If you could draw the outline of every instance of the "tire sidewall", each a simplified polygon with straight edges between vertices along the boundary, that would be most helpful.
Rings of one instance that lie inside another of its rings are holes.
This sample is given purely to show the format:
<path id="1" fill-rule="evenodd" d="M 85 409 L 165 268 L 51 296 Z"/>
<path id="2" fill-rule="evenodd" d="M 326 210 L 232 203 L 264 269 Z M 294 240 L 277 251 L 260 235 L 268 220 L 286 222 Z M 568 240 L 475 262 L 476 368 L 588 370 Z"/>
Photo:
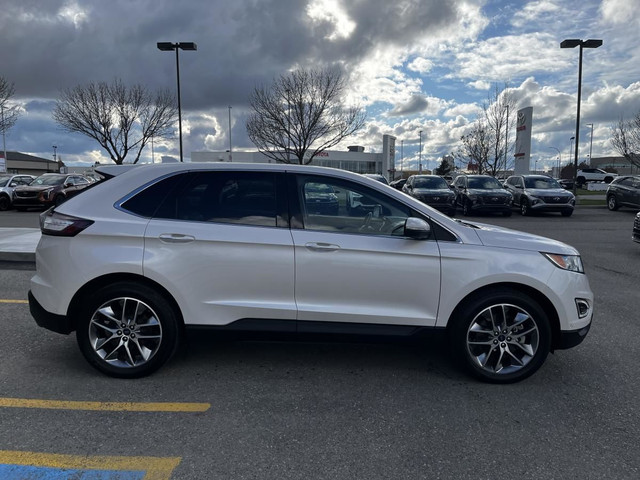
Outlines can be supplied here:
<path id="1" fill-rule="evenodd" d="M 104 287 L 87 297 L 80 306 L 77 312 L 76 325 L 76 339 L 79 347 L 86 360 L 96 369 L 110 376 L 122 378 L 136 378 L 146 376 L 154 372 L 170 359 L 176 351 L 181 339 L 181 331 L 179 318 L 171 304 L 153 289 L 144 285 L 133 282 L 121 282 Z M 120 297 L 127 297 L 142 301 L 151 307 L 156 313 L 162 329 L 162 337 L 160 346 L 152 358 L 144 364 L 137 367 L 124 368 L 111 365 L 100 358 L 91 346 L 89 336 L 89 327 L 90 321 L 95 311 L 108 301 Z"/>
<path id="2" fill-rule="evenodd" d="M 614 195 L 610 195 L 607 199 L 607 206 L 610 211 L 614 211 L 618 209 L 617 199 Z"/>
<path id="3" fill-rule="evenodd" d="M 0 211 L 5 211 L 9 209 L 11 205 L 11 201 L 9 197 L 8 196 L 3 194 L 4 195 L 0 195 Z"/>
<path id="4" fill-rule="evenodd" d="M 516 290 L 501 288 L 471 299 L 459 308 L 452 318 L 449 330 L 449 338 L 456 362 L 471 374 L 481 380 L 492 383 L 512 383 L 525 379 L 537 371 L 543 364 L 551 348 L 551 328 L 549 320 L 543 309 L 530 297 Z M 518 371 L 508 374 L 496 374 L 483 370 L 472 357 L 467 348 L 467 333 L 471 323 L 477 315 L 491 305 L 501 304 L 501 303 L 514 305 L 528 312 L 537 325 L 539 334 L 539 342 L 538 349 L 529 363 Z"/>

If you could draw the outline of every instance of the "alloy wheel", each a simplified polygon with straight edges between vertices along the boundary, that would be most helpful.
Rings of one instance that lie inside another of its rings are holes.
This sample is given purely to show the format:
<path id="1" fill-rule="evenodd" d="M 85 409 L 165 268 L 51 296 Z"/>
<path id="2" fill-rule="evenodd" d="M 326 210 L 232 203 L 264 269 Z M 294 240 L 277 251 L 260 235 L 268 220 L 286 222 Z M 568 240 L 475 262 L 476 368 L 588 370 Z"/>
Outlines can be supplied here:
<path id="1" fill-rule="evenodd" d="M 467 331 L 466 344 L 468 353 L 479 368 L 490 374 L 506 375 L 515 373 L 524 368 L 535 356 L 540 343 L 540 332 L 536 320 L 526 311 L 520 307 L 510 304 L 495 304 L 483 310 L 473 319 Z"/>
<path id="2" fill-rule="evenodd" d="M 109 300 L 99 307 L 93 314 L 89 323 L 89 338 L 90 344 L 96 354 L 106 363 L 119 368 L 128 368 L 139 367 L 149 362 L 158 351 L 162 342 L 162 328 L 158 316 L 150 306 L 138 299 L 126 297 L 121 297 Z"/>

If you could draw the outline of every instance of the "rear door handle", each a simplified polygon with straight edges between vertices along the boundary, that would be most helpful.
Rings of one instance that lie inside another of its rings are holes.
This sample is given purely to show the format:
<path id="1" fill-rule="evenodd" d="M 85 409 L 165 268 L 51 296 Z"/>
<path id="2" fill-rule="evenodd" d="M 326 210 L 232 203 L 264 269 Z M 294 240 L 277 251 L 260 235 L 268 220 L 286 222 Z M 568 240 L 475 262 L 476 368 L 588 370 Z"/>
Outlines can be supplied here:
<path id="1" fill-rule="evenodd" d="M 195 236 L 173 233 L 168 234 L 161 234 L 159 237 L 160 241 L 164 243 L 170 243 L 174 244 L 179 243 L 189 243 L 195 240 Z"/>
<path id="2" fill-rule="evenodd" d="M 305 246 L 308 250 L 315 251 L 325 251 L 327 252 L 332 251 L 336 251 L 340 249 L 339 245 L 332 244 L 321 242 L 310 242 L 305 244 Z"/>

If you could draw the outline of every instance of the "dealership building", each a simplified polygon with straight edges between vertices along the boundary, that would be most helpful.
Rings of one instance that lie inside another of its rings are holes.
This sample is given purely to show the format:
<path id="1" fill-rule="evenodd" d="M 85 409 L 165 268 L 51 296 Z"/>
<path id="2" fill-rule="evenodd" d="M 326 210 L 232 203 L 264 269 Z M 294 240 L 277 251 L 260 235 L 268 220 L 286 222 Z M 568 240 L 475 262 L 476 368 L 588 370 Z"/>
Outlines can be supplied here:
<path id="1" fill-rule="evenodd" d="M 312 162 L 313 166 L 321 166 L 341 169 L 359 173 L 376 173 L 381 174 L 390 179 L 395 178 L 395 142 L 396 138 L 390 135 L 383 135 L 382 153 L 366 153 L 363 146 L 350 146 L 347 151 L 326 150 L 319 153 L 315 156 Z M 277 163 L 260 152 L 256 151 L 245 152 L 241 151 L 204 151 L 200 152 L 191 152 L 191 162 L 216 162 L 221 161 L 228 162 Z"/>

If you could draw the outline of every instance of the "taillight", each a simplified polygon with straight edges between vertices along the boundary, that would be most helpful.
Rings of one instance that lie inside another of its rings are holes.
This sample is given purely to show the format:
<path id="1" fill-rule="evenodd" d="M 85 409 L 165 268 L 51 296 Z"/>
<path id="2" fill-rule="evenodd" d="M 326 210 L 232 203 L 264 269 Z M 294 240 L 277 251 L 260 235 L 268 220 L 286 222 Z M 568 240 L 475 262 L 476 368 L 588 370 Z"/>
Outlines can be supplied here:
<path id="1" fill-rule="evenodd" d="M 58 213 L 53 209 L 49 209 L 40 215 L 40 225 L 41 233 L 47 235 L 73 237 L 94 223 L 92 220 L 89 220 Z"/>

